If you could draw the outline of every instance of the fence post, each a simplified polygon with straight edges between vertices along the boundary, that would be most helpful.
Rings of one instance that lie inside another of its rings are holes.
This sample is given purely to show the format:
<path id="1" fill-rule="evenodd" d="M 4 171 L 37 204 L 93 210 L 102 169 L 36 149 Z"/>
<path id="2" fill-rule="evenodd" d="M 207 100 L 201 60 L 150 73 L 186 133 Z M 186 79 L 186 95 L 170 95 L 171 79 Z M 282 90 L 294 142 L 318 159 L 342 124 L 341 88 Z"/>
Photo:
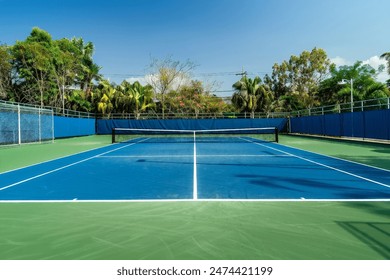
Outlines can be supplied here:
<path id="1" fill-rule="evenodd" d="M 19 104 L 17 105 L 18 111 L 18 143 L 20 146 L 21 142 L 21 115 L 20 106 Z"/>
<path id="2" fill-rule="evenodd" d="M 40 144 L 42 141 L 41 125 L 41 107 L 39 107 L 38 110 L 38 140 Z"/>
<path id="3" fill-rule="evenodd" d="M 55 131 L 54 116 L 54 110 L 52 110 L 52 125 L 51 123 L 52 127 L 52 143 L 54 143 L 55 135 Z"/>

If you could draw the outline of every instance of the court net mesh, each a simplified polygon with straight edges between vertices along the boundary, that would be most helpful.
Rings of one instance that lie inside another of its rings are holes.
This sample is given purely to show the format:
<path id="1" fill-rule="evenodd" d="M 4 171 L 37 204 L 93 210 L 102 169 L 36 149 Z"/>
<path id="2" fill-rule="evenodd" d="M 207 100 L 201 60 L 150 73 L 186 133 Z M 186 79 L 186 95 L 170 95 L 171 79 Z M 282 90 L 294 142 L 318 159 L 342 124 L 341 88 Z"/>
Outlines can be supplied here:
<path id="1" fill-rule="evenodd" d="M 173 142 L 171 143 L 180 142 L 188 143 L 193 142 L 241 142 L 278 142 L 278 129 L 275 127 L 267 127 L 263 128 L 250 128 L 228 129 L 195 130 L 182 130 L 160 129 L 145 129 L 123 128 L 116 128 L 112 129 L 112 143 L 128 143 L 135 142 L 144 143 L 157 142 L 155 143 L 164 142 Z"/>

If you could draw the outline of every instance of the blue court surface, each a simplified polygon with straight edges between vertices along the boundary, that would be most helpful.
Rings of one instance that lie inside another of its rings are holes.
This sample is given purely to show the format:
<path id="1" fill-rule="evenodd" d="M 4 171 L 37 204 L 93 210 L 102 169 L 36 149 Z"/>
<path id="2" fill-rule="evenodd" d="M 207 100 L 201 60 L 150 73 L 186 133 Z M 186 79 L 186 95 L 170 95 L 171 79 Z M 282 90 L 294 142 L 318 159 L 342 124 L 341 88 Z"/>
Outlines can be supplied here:
<path id="1" fill-rule="evenodd" d="M 0 201 L 94 201 L 187 200 L 344 200 L 390 200 L 390 171 L 308 152 L 273 143 L 263 142 L 243 136 L 239 141 L 222 141 L 224 140 L 194 142 L 190 141 L 177 142 L 173 139 L 149 142 L 147 138 L 136 139 L 128 143 L 120 143 L 8 172 L 0 174 Z"/>

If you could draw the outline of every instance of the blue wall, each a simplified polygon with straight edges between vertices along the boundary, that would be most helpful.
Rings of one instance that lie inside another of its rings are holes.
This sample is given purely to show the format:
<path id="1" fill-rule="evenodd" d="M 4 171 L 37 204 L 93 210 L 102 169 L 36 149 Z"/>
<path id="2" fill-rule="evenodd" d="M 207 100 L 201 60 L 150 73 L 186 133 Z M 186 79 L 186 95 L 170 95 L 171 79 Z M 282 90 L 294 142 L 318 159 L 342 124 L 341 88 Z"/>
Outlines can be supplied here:
<path id="1" fill-rule="evenodd" d="M 91 135 L 95 134 L 95 119 L 81 118 L 75 118 L 58 116 L 54 116 L 54 137 L 57 138 Z"/>
<path id="2" fill-rule="evenodd" d="M 332 114 L 316 116 L 310 116 L 291 118 L 291 122 L 290 129 L 292 133 L 298 133 L 320 135 L 353 137 L 390 140 L 390 110 L 378 110 L 376 111 L 368 111 L 337 114 Z"/>
<path id="3" fill-rule="evenodd" d="M 129 128 L 152 129 L 170 129 L 191 130 L 214 129 L 246 128 L 278 127 L 279 131 L 285 127 L 286 119 L 282 118 L 274 118 L 272 119 L 182 119 L 160 120 L 104 120 L 102 119 L 97 121 L 97 134 L 111 134 L 113 128 Z"/>

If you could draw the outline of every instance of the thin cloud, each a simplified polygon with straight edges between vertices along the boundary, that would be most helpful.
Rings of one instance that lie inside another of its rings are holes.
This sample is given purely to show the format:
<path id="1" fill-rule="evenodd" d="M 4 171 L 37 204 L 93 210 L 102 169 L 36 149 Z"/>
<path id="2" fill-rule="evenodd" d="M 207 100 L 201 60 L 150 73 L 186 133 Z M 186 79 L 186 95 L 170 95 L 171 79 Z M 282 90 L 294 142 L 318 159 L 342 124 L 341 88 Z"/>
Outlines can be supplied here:
<path id="1" fill-rule="evenodd" d="M 376 55 L 362 61 L 363 65 L 367 64 L 377 70 L 383 65 L 385 67 L 384 70 L 377 75 L 377 80 L 380 82 L 385 82 L 390 78 L 388 74 L 387 69 L 386 61 L 385 59 L 381 59 L 380 57 Z M 334 63 L 337 67 L 344 66 L 350 66 L 354 63 L 342 57 L 338 56 L 335 57 L 330 59 L 332 63 Z"/>
<path id="2" fill-rule="evenodd" d="M 337 67 L 341 66 L 345 66 L 345 65 L 349 66 L 353 64 L 353 63 L 344 58 L 340 57 L 341 56 L 337 56 L 334 58 L 330 58 L 330 61 L 336 65 Z"/>

